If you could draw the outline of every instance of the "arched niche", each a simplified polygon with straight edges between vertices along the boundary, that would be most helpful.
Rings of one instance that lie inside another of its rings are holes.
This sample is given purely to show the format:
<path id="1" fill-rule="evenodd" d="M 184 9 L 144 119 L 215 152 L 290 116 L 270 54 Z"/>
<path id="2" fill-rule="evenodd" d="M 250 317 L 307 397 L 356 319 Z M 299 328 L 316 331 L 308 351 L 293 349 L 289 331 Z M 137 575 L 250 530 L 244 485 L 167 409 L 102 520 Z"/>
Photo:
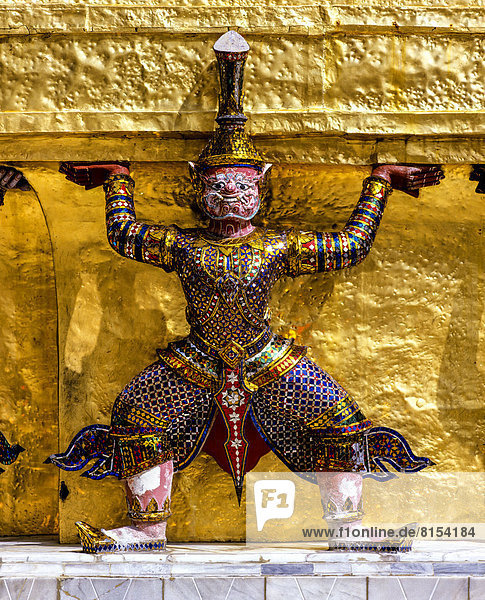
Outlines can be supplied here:
<path id="1" fill-rule="evenodd" d="M 55 534 L 58 529 L 58 503 L 57 499 L 58 473 L 43 462 L 48 454 L 57 449 L 58 427 L 58 398 L 57 391 L 58 369 L 56 292 L 52 248 L 48 229 L 41 205 L 35 191 L 31 190 L 26 192 L 12 191 L 6 193 L 4 206 L 0 207 L 0 374 L 0 429 L 11 443 L 20 443 L 25 449 L 14 464 L 7 466 L 0 478 L 0 535 L 32 535 Z"/>

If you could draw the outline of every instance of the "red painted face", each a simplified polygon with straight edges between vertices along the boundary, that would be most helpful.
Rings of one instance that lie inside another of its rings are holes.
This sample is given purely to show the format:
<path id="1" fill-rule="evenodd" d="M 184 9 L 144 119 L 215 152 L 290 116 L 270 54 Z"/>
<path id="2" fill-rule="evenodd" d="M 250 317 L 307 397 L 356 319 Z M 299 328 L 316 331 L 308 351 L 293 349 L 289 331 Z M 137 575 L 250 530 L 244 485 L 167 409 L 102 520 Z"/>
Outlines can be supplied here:
<path id="1" fill-rule="evenodd" d="M 201 175 L 205 185 L 201 200 L 203 210 L 211 220 L 222 220 L 230 218 L 235 218 L 249 222 L 258 212 L 260 205 L 260 197 L 258 184 L 264 173 L 254 168 L 246 167 L 222 166 L 210 168 Z"/>

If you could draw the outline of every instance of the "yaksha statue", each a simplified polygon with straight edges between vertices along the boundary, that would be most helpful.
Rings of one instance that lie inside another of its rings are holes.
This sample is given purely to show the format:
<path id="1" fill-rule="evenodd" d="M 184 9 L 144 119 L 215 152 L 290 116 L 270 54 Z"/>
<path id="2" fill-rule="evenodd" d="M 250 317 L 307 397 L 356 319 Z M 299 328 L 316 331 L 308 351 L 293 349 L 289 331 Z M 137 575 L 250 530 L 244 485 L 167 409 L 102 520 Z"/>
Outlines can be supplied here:
<path id="1" fill-rule="evenodd" d="M 362 473 L 385 474 L 387 463 L 400 472 L 415 472 L 433 463 L 428 459 L 415 456 L 400 433 L 386 427 L 375 427 L 364 415 L 355 400 L 329 375 L 306 356 L 306 349 L 274 333 L 268 321 L 268 304 L 271 290 L 277 279 L 342 269 L 359 264 L 369 253 L 391 190 L 395 188 L 416 196 L 420 187 L 438 184 L 443 175 L 439 167 L 378 166 L 364 182 L 361 197 L 343 230 L 334 232 L 262 229 L 251 224 L 264 198 L 270 168 L 245 131 L 246 117 L 243 112 L 243 71 L 249 47 L 240 35 L 230 30 L 213 46 L 218 60 L 221 89 L 216 131 L 196 162 L 189 165 L 199 207 L 209 220 L 208 228 L 182 229 L 175 226 L 150 225 L 137 221 L 133 202 L 134 183 L 126 164 L 62 164 L 61 171 L 73 182 L 89 189 L 102 184 L 106 195 L 106 220 L 109 243 L 119 255 L 178 273 L 187 303 L 188 337 L 159 351 L 158 360 L 135 377 L 122 391 L 113 406 L 111 426 L 90 425 L 77 434 L 65 453 L 51 456 L 49 461 L 66 470 L 83 469 L 93 458 L 96 462 L 83 475 L 97 480 L 112 475 L 124 481 L 132 525 L 110 530 L 98 530 L 85 523 L 77 523 L 84 551 L 93 552 L 164 549 L 166 521 L 169 516 L 172 474 L 187 467 L 202 450 L 208 453 L 233 477 L 237 498 L 241 497 L 244 475 L 271 449 L 291 471 L 320 473 L 325 518 L 335 523 L 359 523 L 362 516 L 360 493 Z M 343 477 L 355 478 L 355 495 L 346 496 L 341 485 Z"/>

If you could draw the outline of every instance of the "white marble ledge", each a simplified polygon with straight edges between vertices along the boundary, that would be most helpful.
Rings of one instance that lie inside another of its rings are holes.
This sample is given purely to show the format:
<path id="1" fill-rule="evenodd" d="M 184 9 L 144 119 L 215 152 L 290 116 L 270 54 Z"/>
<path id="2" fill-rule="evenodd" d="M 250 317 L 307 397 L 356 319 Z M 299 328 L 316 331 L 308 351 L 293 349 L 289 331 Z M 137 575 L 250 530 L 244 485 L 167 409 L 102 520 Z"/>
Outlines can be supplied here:
<path id="1" fill-rule="evenodd" d="M 166 552 L 110 554 L 90 555 L 82 552 L 80 545 L 61 545 L 52 537 L 41 537 L 0 538 L 0 556 L 2 560 L 15 562 L 22 561 L 54 562 L 59 560 L 69 562 L 122 562 L 128 560 L 132 562 L 204 562 L 243 563 L 247 562 L 270 563 L 289 562 L 293 563 L 310 562 L 334 562 L 349 561 L 353 562 L 446 561 L 460 562 L 467 561 L 485 561 L 485 542 L 414 542 L 413 552 L 392 554 L 386 553 L 330 552 L 325 543 L 300 545 L 292 544 L 273 546 L 232 543 L 216 543 L 204 544 L 198 543 L 168 544 Z"/>
<path id="2" fill-rule="evenodd" d="M 313 563 L 330 562 L 422 562 L 485 562 L 485 542 L 415 542 L 413 552 L 403 553 L 373 553 L 341 552 L 329 551 L 325 543 L 311 545 L 263 546 L 256 546 L 240 544 L 199 544 L 169 545 L 167 561 L 172 562 L 215 562 L 220 561 L 225 562 L 296 563 L 309 562 Z"/>
<path id="3" fill-rule="evenodd" d="M 52 574 L 80 575 L 86 572 L 113 575 L 126 571 L 127 564 L 133 565 L 133 570 L 146 575 L 182 575 L 189 572 L 230 573 L 237 575 L 273 574 L 283 574 L 286 565 L 293 565 L 294 574 L 310 574 L 309 566 L 313 565 L 312 573 L 322 573 L 333 565 L 336 572 L 342 571 L 338 564 L 354 565 L 348 574 L 390 573 L 392 564 L 401 563 L 401 567 L 394 566 L 392 571 L 412 572 L 412 565 L 434 563 L 436 569 L 446 573 L 446 565 L 455 566 L 457 573 L 468 564 L 475 575 L 481 575 L 481 569 L 485 567 L 485 544 L 476 542 L 416 542 L 412 552 L 396 554 L 329 552 L 324 545 L 291 545 L 275 547 L 234 544 L 169 544 L 166 553 L 135 553 L 91 555 L 80 552 L 80 546 L 59 545 L 53 538 L 0 538 L 0 575 L 7 574 L 14 575 L 19 568 L 29 572 L 52 570 Z"/>

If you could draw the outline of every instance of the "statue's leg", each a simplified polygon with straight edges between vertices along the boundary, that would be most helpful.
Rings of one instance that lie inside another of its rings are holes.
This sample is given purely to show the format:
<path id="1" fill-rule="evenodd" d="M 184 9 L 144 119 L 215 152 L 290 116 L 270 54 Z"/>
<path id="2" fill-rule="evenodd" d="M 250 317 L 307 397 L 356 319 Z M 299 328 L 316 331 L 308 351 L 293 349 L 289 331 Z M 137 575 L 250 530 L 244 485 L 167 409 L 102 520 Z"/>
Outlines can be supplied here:
<path id="1" fill-rule="evenodd" d="M 399 529 L 403 537 L 387 534 L 380 528 L 362 527 L 362 474 L 371 471 L 378 465 L 383 470 L 382 461 L 390 460 L 396 469 L 402 472 L 414 472 L 432 464 L 429 459 L 415 456 L 404 438 L 396 431 L 383 427 L 374 427 L 361 411 L 357 404 L 335 380 L 305 356 L 294 368 L 261 388 L 254 394 L 252 404 L 255 423 L 267 444 L 293 472 L 316 472 L 329 527 L 338 531 L 342 527 L 352 533 L 357 529 L 357 535 L 349 543 L 349 549 L 404 551 L 410 550 L 414 524 L 408 524 Z M 371 461 L 375 459 L 382 459 L 379 463 Z"/>
<path id="2" fill-rule="evenodd" d="M 329 534 L 329 549 L 363 551 L 376 551 L 397 552 L 410 551 L 412 546 L 412 539 L 406 532 L 417 528 L 417 523 L 409 523 L 402 526 L 399 534 L 394 533 L 391 538 L 386 528 L 362 526 L 362 519 L 364 515 L 362 502 L 363 478 L 360 473 L 342 472 L 320 472 L 315 474 L 320 488 L 324 517 L 328 524 Z"/>
<path id="3" fill-rule="evenodd" d="M 129 515 L 133 524 L 114 529 L 102 531 L 115 541 L 124 544 L 166 539 L 166 532 L 167 520 L 170 515 L 170 503 L 173 472 L 173 461 L 168 461 L 162 464 L 124 480 L 127 501 L 129 508 Z"/>
<path id="4" fill-rule="evenodd" d="M 363 482 L 361 473 L 329 472 L 318 472 L 316 475 L 321 497 L 325 520 L 327 521 L 329 528 L 334 530 L 334 535 L 330 537 L 341 537 L 345 533 L 347 529 L 352 530 L 361 527 L 363 514 L 362 505 L 362 488 Z"/>
<path id="5" fill-rule="evenodd" d="M 107 531 L 101 531 L 85 522 L 76 523 L 84 551 L 92 553 L 131 551 L 157 551 L 163 549 L 165 537 L 166 521 L 170 513 L 170 497 L 173 472 L 186 467 L 197 454 L 196 444 L 202 445 L 214 412 L 210 390 L 198 386 L 184 379 L 161 361 L 157 361 L 135 376 L 119 395 L 113 408 L 111 428 L 103 427 L 102 436 L 91 435 L 91 427 L 79 439 L 76 459 L 82 469 L 91 453 L 95 458 L 103 451 L 103 460 L 90 475 L 115 475 L 124 481 L 132 524 Z M 64 457 L 70 458 L 74 452 L 72 447 Z"/>

